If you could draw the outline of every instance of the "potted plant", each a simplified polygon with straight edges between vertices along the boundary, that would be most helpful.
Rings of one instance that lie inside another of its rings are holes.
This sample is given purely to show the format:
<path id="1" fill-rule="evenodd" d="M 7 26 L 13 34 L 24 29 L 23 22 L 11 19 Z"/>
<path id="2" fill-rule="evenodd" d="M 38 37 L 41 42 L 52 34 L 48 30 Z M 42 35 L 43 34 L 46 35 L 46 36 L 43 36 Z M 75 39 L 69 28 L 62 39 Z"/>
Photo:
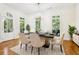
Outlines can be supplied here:
<path id="1" fill-rule="evenodd" d="M 28 32 L 29 34 L 30 32 L 30 26 L 31 25 L 27 24 L 26 29 Z"/>
<path id="2" fill-rule="evenodd" d="M 69 33 L 71 40 L 73 37 L 74 32 L 75 34 L 76 27 L 75 26 L 71 26 L 69 25 L 68 33 Z"/>

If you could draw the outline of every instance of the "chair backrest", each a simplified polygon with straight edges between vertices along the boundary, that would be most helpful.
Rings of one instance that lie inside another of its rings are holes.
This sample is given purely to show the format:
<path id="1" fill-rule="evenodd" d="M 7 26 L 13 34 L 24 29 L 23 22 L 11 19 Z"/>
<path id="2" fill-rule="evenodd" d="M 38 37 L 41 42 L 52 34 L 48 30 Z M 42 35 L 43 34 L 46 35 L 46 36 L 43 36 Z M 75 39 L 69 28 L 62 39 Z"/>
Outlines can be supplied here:
<path id="1" fill-rule="evenodd" d="M 23 34 L 25 33 L 21 33 L 19 34 L 19 38 L 21 42 L 21 43 L 25 43 L 27 41 L 28 37 L 28 35 Z"/>
<path id="2" fill-rule="evenodd" d="M 65 33 L 63 33 L 60 39 L 61 39 L 60 43 L 62 44 L 63 42 Z"/>
<path id="3" fill-rule="evenodd" d="M 38 34 L 30 34 L 30 39 L 32 46 L 37 47 L 43 46 L 42 45 L 41 40 Z"/>
<path id="4" fill-rule="evenodd" d="M 40 40 L 40 38 L 38 34 L 34 33 L 32 34 L 30 34 L 30 39 L 36 40 Z"/>

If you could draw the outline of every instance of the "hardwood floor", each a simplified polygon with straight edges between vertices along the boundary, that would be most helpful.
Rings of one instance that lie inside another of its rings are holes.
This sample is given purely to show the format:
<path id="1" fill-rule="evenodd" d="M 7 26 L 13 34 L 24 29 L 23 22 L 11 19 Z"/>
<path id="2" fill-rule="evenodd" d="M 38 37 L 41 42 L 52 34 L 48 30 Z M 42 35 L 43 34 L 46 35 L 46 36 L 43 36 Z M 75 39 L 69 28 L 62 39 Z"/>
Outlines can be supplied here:
<path id="1" fill-rule="evenodd" d="M 79 46 L 77 46 L 74 42 L 70 40 L 71 41 L 65 40 L 64 39 L 63 45 L 64 51 L 66 55 L 79 55 Z"/>
<path id="2" fill-rule="evenodd" d="M 4 48 L 7 47 L 8 49 L 8 55 L 16 55 L 18 54 L 10 50 L 10 48 L 15 46 L 19 43 L 19 39 L 13 39 L 11 40 L 5 41 L 1 43 L 0 44 L 0 55 L 3 55 L 4 53 Z"/>
<path id="3" fill-rule="evenodd" d="M 79 47 L 72 41 L 70 41 L 64 40 L 63 45 L 64 51 L 66 55 L 79 55 Z M 7 47 L 8 47 L 8 55 L 18 55 L 18 54 L 10 50 L 11 47 L 15 46 L 19 43 L 19 39 L 14 39 L 6 41 L 5 41 L 1 43 L 0 44 L 0 55 L 3 55 L 4 53 L 4 48 Z"/>

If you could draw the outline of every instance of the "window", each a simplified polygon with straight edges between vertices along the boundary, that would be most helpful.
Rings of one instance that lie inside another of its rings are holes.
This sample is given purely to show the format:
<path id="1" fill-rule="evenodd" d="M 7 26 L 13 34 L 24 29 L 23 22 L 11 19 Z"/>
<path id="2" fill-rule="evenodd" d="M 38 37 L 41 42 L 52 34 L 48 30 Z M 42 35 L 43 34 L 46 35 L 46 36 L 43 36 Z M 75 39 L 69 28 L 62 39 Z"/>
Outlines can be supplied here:
<path id="1" fill-rule="evenodd" d="M 60 36 L 60 16 L 52 16 L 52 31 L 55 35 Z"/>
<path id="2" fill-rule="evenodd" d="M 41 30 L 40 25 L 41 21 L 41 17 L 37 17 L 39 18 L 36 18 L 36 32 L 39 32 Z"/>
<path id="3" fill-rule="evenodd" d="M 20 17 L 20 32 L 23 33 L 24 33 L 25 27 L 25 21 L 23 17 Z"/>
<path id="4" fill-rule="evenodd" d="M 6 15 L 4 22 L 4 32 L 6 33 L 14 31 L 13 30 L 13 19 L 11 18 L 13 18 L 12 14 L 11 14 L 7 12 Z"/>

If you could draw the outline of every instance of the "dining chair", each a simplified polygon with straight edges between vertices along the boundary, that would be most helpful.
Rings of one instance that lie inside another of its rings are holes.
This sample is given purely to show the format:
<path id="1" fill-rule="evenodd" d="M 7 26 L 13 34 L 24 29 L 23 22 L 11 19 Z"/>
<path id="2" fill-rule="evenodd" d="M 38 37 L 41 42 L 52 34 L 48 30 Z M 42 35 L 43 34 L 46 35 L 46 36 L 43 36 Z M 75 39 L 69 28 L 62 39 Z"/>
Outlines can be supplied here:
<path id="1" fill-rule="evenodd" d="M 51 50 L 53 50 L 53 45 L 60 45 L 60 49 L 62 53 L 63 52 L 62 47 L 62 45 L 64 37 L 65 34 L 64 34 L 60 37 L 58 37 L 54 36 L 53 40 L 52 38 L 50 42 L 51 46 Z"/>
<path id="2" fill-rule="evenodd" d="M 38 48 L 38 55 L 40 55 L 40 49 L 45 43 L 45 41 L 43 39 L 42 42 L 38 34 L 30 34 L 30 39 L 31 43 L 29 44 L 32 46 L 31 51 L 32 54 L 33 48 Z"/>
<path id="3" fill-rule="evenodd" d="M 27 38 L 30 36 L 23 34 L 25 33 L 21 33 L 19 34 L 20 44 L 20 48 L 22 48 L 23 43 L 25 46 L 26 51 L 27 49 L 27 44 L 31 43 L 29 42 L 31 41 Z"/>

